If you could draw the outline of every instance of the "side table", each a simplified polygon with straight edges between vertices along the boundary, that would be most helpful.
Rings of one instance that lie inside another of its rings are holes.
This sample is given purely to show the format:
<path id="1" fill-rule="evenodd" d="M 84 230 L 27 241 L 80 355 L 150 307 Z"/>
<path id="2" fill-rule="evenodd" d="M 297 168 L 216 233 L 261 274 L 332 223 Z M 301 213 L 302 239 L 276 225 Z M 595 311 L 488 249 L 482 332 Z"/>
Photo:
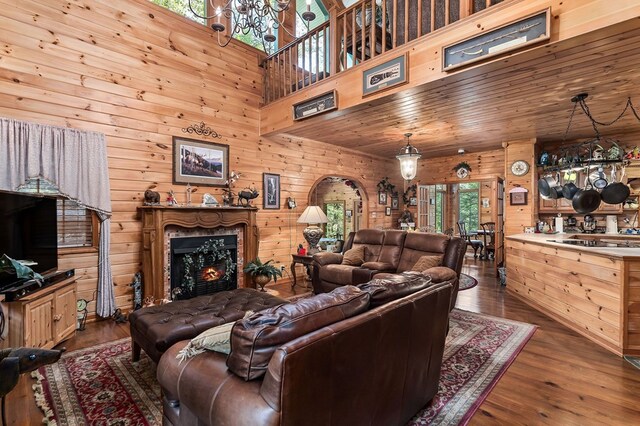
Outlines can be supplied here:
<path id="1" fill-rule="evenodd" d="M 310 269 L 313 259 L 313 257 L 309 255 L 304 255 L 292 254 L 292 262 L 290 267 L 293 279 L 292 288 L 294 288 L 297 284 L 296 271 L 295 264 L 301 264 L 305 265 L 307 271 L 307 275 L 310 277 L 311 276 Z"/>

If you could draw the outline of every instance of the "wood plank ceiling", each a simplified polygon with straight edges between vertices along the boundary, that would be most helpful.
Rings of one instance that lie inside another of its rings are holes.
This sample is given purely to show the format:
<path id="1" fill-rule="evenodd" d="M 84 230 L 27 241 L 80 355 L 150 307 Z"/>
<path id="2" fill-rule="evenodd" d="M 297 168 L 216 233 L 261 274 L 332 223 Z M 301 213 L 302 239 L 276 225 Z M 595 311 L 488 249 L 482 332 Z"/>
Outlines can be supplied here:
<path id="1" fill-rule="evenodd" d="M 348 110 L 341 110 L 302 122 L 288 134 L 351 148 L 386 157 L 393 157 L 402 145 L 404 132 L 413 132 L 412 142 L 427 157 L 451 155 L 463 148 L 470 153 L 500 148 L 503 141 L 533 138 L 543 141 L 562 140 L 572 107 L 571 96 L 581 92 L 589 93 L 588 103 L 592 113 L 603 121 L 610 121 L 621 111 L 628 97 L 632 97 L 640 113 L 640 19 L 636 19 L 565 41 L 535 48 L 523 53 L 472 68 L 424 86 L 370 102 Z M 584 114 L 578 110 L 568 138 L 572 139 L 593 137 L 594 131 Z M 624 118 L 603 133 L 618 135 L 640 132 L 640 124 L 629 111 Z"/>

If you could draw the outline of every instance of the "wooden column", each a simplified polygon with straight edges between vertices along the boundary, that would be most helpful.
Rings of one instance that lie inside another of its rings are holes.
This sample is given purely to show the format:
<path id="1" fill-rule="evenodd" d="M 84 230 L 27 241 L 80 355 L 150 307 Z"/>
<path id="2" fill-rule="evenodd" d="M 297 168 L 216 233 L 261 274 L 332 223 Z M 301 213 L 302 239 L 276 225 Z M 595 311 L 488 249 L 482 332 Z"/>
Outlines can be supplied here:
<path id="1" fill-rule="evenodd" d="M 505 208 L 504 235 L 507 236 L 524 232 L 524 227 L 534 226 L 536 218 L 537 187 L 536 189 L 537 177 L 535 150 L 536 139 L 529 139 L 502 143 L 505 150 Z M 510 206 L 510 202 L 509 191 L 517 186 L 523 187 L 528 190 L 527 198 L 528 200 L 527 205 Z M 528 173 L 523 176 L 516 176 L 511 173 L 511 166 L 513 161 L 524 160 L 529 164 L 530 168 Z"/>
<path id="2" fill-rule="evenodd" d="M 256 221 L 257 208 L 227 207 L 179 207 L 157 206 L 138 207 L 138 213 L 142 223 L 142 260 L 143 282 L 143 297 L 152 296 L 157 300 L 163 300 L 166 296 L 164 289 L 164 260 L 166 243 L 164 235 L 165 228 L 169 225 L 174 225 L 186 228 L 210 228 L 243 226 L 244 246 L 243 256 L 246 262 L 257 257 L 258 253 L 259 236 Z M 253 285 L 249 275 L 245 274 L 245 286 Z"/>

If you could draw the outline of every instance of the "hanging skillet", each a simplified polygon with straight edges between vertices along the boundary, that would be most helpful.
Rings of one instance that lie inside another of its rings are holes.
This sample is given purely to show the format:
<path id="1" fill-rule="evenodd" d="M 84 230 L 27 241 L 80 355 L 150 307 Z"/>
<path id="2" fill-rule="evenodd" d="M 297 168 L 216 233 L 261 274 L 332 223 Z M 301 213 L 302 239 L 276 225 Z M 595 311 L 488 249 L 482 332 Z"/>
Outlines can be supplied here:
<path id="1" fill-rule="evenodd" d="M 612 182 L 606 187 L 602 190 L 601 194 L 602 201 L 608 204 L 618 204 L 624 202 L 628 198 L 630 194 L 630 190 L 628 186 L 621 182 L 615 182 L 615 165 L 612 171 Z M 620 180 L 622 180 L 626 171 L 624 167 L 622 173 Z"/>
<path id="2" fill-rule="evenodd" d="M 588 174 L 588 172 L 585 183 L 585 188 L 578 191 L 574 196 L 572 200 L 572 206 L 577 213 L 586 214 L 593 212 L 599 207 L 601 200 L 600 193 L 594 189 Z"/>

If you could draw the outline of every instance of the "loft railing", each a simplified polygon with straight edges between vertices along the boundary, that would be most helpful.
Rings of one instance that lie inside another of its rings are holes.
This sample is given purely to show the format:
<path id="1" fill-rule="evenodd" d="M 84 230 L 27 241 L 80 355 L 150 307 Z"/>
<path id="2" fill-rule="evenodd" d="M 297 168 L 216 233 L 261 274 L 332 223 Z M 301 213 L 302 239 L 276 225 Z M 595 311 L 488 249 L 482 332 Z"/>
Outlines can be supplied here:
<path id="1" fill-rule="evenodd" d="M 287 45 L 264 60 L 263 65 L 265 70 L 264 85 L 264 100 L 266 104 L 317 83 L 328 77 L 349 69 L 409 42 L 503 1 L 504 0 L 362 0 L 348 8 L 337 13 L 332 9 L 328 21 Z"/>

